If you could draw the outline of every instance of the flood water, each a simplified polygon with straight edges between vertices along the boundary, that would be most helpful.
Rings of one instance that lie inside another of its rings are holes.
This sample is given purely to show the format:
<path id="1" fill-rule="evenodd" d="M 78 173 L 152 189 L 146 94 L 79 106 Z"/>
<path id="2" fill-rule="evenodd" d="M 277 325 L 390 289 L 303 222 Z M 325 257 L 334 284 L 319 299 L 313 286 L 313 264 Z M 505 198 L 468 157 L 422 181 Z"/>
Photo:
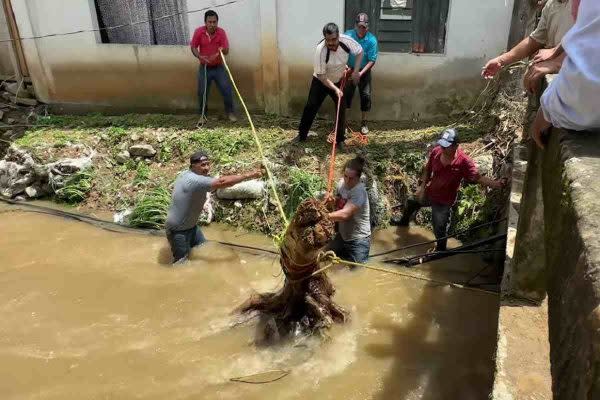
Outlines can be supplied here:
<path id="1" fill-rule="evenodd" d="M 2 399 L 426 399 L 483 400 L 488 396 L 493 380 L 498 301 L 495 295 L 426 284 L 421 281 L 368 270 L 329 272 L 337 290 L 335 301 L 351 311 L 351 323 L 331 329 L 329 341 L 309 339 L 272 347 L 256 347 L 256 320 L 243 323 L 229 313 L 254 290 L 274 290 L 283 284 L 277 259 L 272 255 L 234 249 L 212 242 L 194 252 L 190 264 L 174 268 L 167 266 L 168 250 L 165 238 L 129 233 L 114 233 L 83 223 L 52 216 L 20 212 L 0 213 L 0 393 Z M 463 282 L 483 267 L 480 257 L 465 254 L 416 268 L 396 270 L 443 279 Z M 432 238 L 427 231 L 415 227 L 383 231 L 376 234 L 373 252 Z M 207 238 L 270 247 L 269 238 L 236 232 L 216 226 L 205 229 Z M 230 379 L 276 369 L 291 371 L 281 380 L 265 384 L 232 383 Z M 427 249 L 418 247 L 413 254 Z"/>

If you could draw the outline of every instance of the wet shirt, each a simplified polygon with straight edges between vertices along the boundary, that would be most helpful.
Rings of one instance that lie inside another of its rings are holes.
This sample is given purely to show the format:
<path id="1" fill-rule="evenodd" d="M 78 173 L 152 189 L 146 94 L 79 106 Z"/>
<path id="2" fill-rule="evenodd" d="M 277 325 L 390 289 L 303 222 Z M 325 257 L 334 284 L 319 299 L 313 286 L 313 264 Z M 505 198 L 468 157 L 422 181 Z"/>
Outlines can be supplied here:
<path id="1" fill-rule="evenodd" d="M 556 0 L 549 0 L 544 7 L 542 11 L 540 20 L 536 29 L 529 36 L 547 48 L 551 48 L 560 44 L 562 39 L 572 26 L 574 22 L 571 12 L 571 0 L 567 0 L 563 2 Z"/>
<path id="2" fill-rule="evenodd" d="M 205 25 L 196 29 L 190 44 L 191 47 L 198 49 L 200 55 L 204 57 L 210 57 L 219 53 L 219 48 L 228 49 L 229 47 L 228 39 L 225 31 L 221 28 L 217 27 L 215 32 L 211 37 L 208 33 Z M 212 67 L 217 66 L 223 63 L 220 55 L 207 64 L 207 66 Z M 200 60 L 201 64 L 205 64 L 205 62 Z"/>
<path id="3" fill-rule="evenodd" d="M 356 56 L 362 52 L 362 47 L 355 40 L 348 36 L 340 33 L 339 37 L 339 41 L 345 44 L 348 48 L 350 52 L 346 52 L 340 44 L 336 51 L 329 51 L 329 60 L 327 63 L 327 53 L 328 49 L 324 40 L 319 43 L 316 48 L 314 62 L 314 76 L 319 77 L 316 75 L 324 75 L 335 84 L 339 82 L 343 77 L 350 54 Z"/>
<path id="4" fill-rule="evenodd" d="M 460 147 L 457 150 L 454 160 L 448 165 L 444 165 L 441 160 L 442 150 L 442 146 L 436 146 L 431 153 L 426 168 L 432 173 L 431 178 L 426 189 L 426 194 L 430 201 L 434 203 L 446 205 L 453 205 L 456 200 L 458 190 L 463 179 L 469 182 L 474 182 L 478 180 L 480 176 L 477 167 L 472 159 L 466 155 Z"/>
<path id="5" fill-rule="evenodd" d="M 368 196 L 364 183 L 359 183 L 350 190 L 346 187 L 342 178 L 337 186 L 337 208 L 342 209 L 348 201 L 358 207 L 358 211 L 347 221 L 340 221 L 338 224 L 338 229 L 341 236 L 344 241 L 359 240 L 371 236 L 370 216 Z"/>
<path id="6" fill-rule="evenodd" d="M 345 34 L 353 39 L 359 43 L 363 50 L 363 57 L 360 68 L 362 70 L 370 61 L 375 62 L 378 56 L 378 42 L 375 36 L 371 32 L 367 32 L 363 38 L 360 38 L 356 30 L 352 29 L 353 30 L 348 30 Z M 355 59 L 354 55 L 350 54 L 348 60 L 347 64 L 350 68 L 354 68 Z"/>
<path id="7" fill-rule="evenodd" d="M 171 205 L 169 209 L 165 226 L 167 230 L 174 231 L 179 231 L 191 229 L 195 226 L 206 202 L 207 193 L 211 191 L 211 186 L 215 179 L 211 177 L 199 175 L 191 171 L 186 171 L 181 173 L 175 181 Z"/>
<path id="8" fill-rule="evenodd" d="M 600 130 L 600 114 L 599 110 L 600 98 L 600 0 L 581 0 L 577 21 L 574 26 L 564 38 L 562 43 L 566 55 L 559 74 L 553 80 L 541 98 L 541 106 L 545 119 L 550 122 L 556 127 L 579 131 L 590 130 Z"/>

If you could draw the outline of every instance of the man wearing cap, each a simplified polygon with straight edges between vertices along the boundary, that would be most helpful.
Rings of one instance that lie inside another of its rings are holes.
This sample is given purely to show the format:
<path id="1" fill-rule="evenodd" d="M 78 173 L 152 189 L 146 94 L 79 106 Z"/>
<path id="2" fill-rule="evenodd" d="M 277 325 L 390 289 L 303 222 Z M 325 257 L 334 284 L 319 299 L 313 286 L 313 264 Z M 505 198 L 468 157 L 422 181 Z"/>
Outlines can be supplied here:
<path id="1" fill-rule="evenodd" d="M 358 85 L 360 78 L 359 71 L 363 56 L 363 51 L 359 43 L 347 35 L 340 34 L 338 26 L 334 23 L 327 23 L 322 30 L 324 38 L 316 47 L 314 62 L 314 72 L 306 105 L 300 122 L 298 135 L 293 142 L 303 142 L 307 139 L 308 133 L 319 109 L 327 95 L 331 97 L 337 107 L 338 101 L 342 101 L 343 93 L 340 87 L 346 71 L 347 60 L 351 54 L 355 56 L 354 70 L 351 77 L 354 83 Z M 345 138 L 345 105 L 341 103 L 337 124 L 336 140 L 337 146 L 342 149 Z"/>
<path id="2" fill-rule="evenodd" d="M 458 190 L 462 181 L 473 182 L 492 188 L 501 188 L 506 184 L 505 180 L 494 180 L 479 174 L 477 167 L 472 159 L 466 155 L 459 146 L 459 137 L 456 129 L 447 129 L 442 134 L 437 145 L 431 152 L 423 173 L 414 199 L 409 199 L 403 218 L 392 218 L 391 225 L 408 226 L 410 218 L 422 207 L 432 207 L 432 223 L 435 236 L 437 240 L 436 251 L 445 251 L 447 243 L 446 237 L 451 215 L 451 210 L 456 200 Z"/>
<path id="3" fill-rule="evenodd" d="M 229 187 L 246 180 L 262 177 L 262 170 L 258 170 L 239 175 L 233 175 L 214 178 L 209 176 L 210 162 L 208 154 L 203 151 L 198 151 L 191 156 L 189 170 L 182 172 L 175 181 L 171 205 L 169 209 L 165 226 L 167 236 L 174 259 L 174 265 L 186 261 L 191 248 L 203 244 L 206 240 L 202 232 L 197 225 L 198 219 L 203 209 L 208 192 L 223 188 Z"/>
<path id="4" fill-rule="evenodd" d="M 371 70 L 375 63 L 378 55 L 378 42 L 374 34 L 368 31 L 369 19 L 367 13 L 359 13 L 356 18 L 356 24 L 355 29 L 348 30 L 345 34 L 359 43 L 363 50 L 363 56 L 359 72 L 360 80 L 358 85 L 362 115 L 361 132 L 365 136 L 369 131 L 367 124 L 367 115 L 371 108 Z M 349 81 L 344 95 L 346 99 L 347 108 L 351 108 L 352 100 L 356 89 L 356 85 Z M 351 54 L 348 59 L 348 66 L 354 69 L 355 61 L 355 57 Z"/>

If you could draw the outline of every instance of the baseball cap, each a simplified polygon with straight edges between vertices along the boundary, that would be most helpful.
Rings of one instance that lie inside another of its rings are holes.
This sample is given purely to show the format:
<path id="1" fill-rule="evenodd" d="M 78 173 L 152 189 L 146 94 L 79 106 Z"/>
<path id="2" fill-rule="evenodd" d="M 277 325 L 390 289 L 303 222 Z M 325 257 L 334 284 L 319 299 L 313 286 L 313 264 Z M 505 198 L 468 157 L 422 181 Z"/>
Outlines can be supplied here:
<path id="1" fill-rule="evenodd" d="M 356 24 L 366 26 L 368 26 L 369 22 L 369 18 L 367 14 L 365 13 L 358 13 L 355 20 Z"/>
<path id="2" fill-rule="evenodd" d="M 209 157 L 207 153 L 203 150 L 199 150 L 191 155 L 190 158 L 190 164 L 192 164 L 209 160 Z"/>
<path id="3" fill-rule="evenodd" d="M 446 148 L 459 143 L 459 136 L 457 131 L 453 128 L 449 129 L 447 129 L 443 131 L 440 138 L 437 143 L 443 147 Z"/>

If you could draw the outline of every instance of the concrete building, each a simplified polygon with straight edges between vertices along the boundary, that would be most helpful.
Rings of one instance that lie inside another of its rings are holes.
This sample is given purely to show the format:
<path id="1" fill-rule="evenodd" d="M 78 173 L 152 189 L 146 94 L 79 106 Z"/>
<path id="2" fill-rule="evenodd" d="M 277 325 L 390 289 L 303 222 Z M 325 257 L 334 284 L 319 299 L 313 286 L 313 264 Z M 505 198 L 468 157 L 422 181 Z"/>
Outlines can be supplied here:
<path id="1" fill-rule="evenodd" d="M 214 0 L 143 0 L 116 2 L 104 0 L 2 0 L 12 10 L 19 37 L 24 38 L 79 31 L 83 33 L 20 41 L 22 50 L 26 64 L 20 68 L 27 70 L 40 101 L 57 105 L 87 105 L 94 109 L 144 110 L 165 112 L 192 111 L 197 108 L 196 85 L 197 65 L 186 43 L 196 27 L 203 24 L 204 8 L 213 7 L 220 14 L 220 25 L 228 32 L 231 48 L 229 60 L 237 82 L 250 107 L 255 110 L 286 115 L 298 115 L 305 101 L 310 82 L 314 49 L 322 37 L 321 30 L 325 23 L 334 21 L 343 29 L 352 27 L 352 16 L 358 11 L 367 11 L 371 16 L 371 26 L 381 41 L 380 56 L 374 71 L 374 106 L 372 117 L 376 119 L 394 119 L 427 118 L 465 109 L 483 86 L 480 70 L 484 60 L 506 49 L 511 22 L 514 0 L 446 0 L 448 9 L 440 11 L 442 31 L 437 33 L 436 53 L 410 53 L 413 27 L 411 12 L 412 0 L 240 0 L 236 1 Z M 96 31 L 101 27 L 156 19 L 174 10 L 184 15 L 116 30 Z M 172 36 L 163 40 L 164 23 L 170 22 L 178 27 L 168 32 Z M 0 65 L 6 64 L 4 47 L 0 47 Z M 169 4 L 158 11 L 158 3 Z"/>

